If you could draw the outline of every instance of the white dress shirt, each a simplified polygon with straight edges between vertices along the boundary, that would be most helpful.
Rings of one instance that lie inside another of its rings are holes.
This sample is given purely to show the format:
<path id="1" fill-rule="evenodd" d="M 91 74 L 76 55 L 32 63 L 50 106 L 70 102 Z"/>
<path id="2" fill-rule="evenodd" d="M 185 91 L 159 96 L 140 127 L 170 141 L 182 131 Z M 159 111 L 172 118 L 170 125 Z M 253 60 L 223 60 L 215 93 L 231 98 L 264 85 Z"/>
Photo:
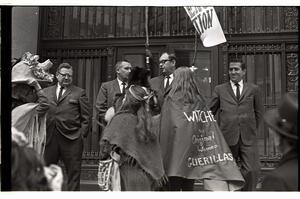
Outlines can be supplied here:
<path id="1" fill-rule="evenodd" d="M 234 82 L 230 80 L 231 86 L 236 97 L 236 92 L 237 88 Z M 240 94 L 240 97 L 243 89 L 243 80 L 239 81 L 241 82 L 238 82 L 239 86 Z"/>
<path id="2" fill-rule="evenodd" d="M 58 100 L 58 98 L 61 86 L 60 85 L 59 83 L 57 86 L 56 92 L 56 96 Z M 66 90 L 66 88 L 64 88 L 62 92 L 62 96 Z"/>
<path id="3" fill-rule="evenodd" d="M 168 76 L 170 77 L 169 80 L 169 85 L 171 85 L 172 80 L 173 82 L 174 76 L 175 75 L 171 74 Z M 167 79 L 168 78 L 164 77 L 164 89 L 166 87 Z"/>
<path id="4" fill-rule="evenodd" d="M 118 84 L 121 92 L 122 92 L 123 86 L 122 84 L 123 82 L 117 78 Z M 128 82 L 124 82 L 125 84 L 125 88 L 126 88 L 128 84 L 126 83 Z"/>

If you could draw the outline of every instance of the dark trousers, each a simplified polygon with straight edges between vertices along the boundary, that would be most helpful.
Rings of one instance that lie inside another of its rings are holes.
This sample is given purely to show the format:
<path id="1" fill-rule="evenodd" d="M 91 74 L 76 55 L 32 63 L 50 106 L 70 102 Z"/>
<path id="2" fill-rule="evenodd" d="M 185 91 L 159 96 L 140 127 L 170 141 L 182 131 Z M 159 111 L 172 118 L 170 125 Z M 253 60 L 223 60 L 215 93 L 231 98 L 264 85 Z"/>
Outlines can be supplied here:
<path id="1" fill-rule="evenodd" d="M 258 148 L 255 142 L 253 145 L 244 145 L 242 142 L 241 138 L 240 138 L 237 144 L 232 146 L 229 146 L 234 157 L 240 167 L 240 170 L 245 180 L 245 185 L 242 189 L 242 191 L 254 191 L 256 190 L 256 186 L 258 182 L 258 178 L 260 173 L 260 168 L 259 157 Z"/>
<path id="2" fill-rule="evenodd" d="M 47 142 L 45 149 L 44 157 L 46 165 L 55 164 L 61 159 L 64 164 L 66 169 L 68 182 L 67 180 L 68 191 L 80 191 L 80 182 L 81 164 L 83 148 L 83 141 L 81 137 L 74 140 L 71 140 L 65 137 L 58 132 L 55 132 L 52 136 Z"/>
<path id="3" fill-rule="evenodd" d="M 166 186 L 167 186 L 169 192 L 170 191 L 193 191 L 194 184 L 194 180 L 192 179 L 186 179 L 186 178 L 171 176 L 173 177 L 168 177 L 169 181 Z"/>

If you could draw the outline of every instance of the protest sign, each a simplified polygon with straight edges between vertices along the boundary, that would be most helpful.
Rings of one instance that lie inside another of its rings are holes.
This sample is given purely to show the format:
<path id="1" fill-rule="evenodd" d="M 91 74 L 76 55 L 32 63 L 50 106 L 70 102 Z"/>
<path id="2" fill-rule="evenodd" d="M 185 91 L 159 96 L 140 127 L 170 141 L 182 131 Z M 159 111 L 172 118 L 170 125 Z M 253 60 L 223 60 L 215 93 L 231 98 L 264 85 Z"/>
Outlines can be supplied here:
<path id="1" fill-rule="evenodd" d="M 215 46 L 222 43 L 226 42 L 226 39 L 223 32 L 222 28 L 220 24 L 216 13 L 213 7 L 203 7 L 187 6 L 183 8 L 185 8 L 186 12 L 190 18 L 195 28 L 199 34 L 204 46 L 207 47 Z"/>
<path id="2" fill-rule="evenodd" d="M 161 125 L 159 134 L 159 138 L 162 152 L 164 168 L 167 176 L 177 176 L 192 179 L 200 179 L 208 183 L 209 187 L 208 190 L 214 190 L 224 191 L 224 186 L 230 190 L 238 190 L 242 188 L 244 184 L 244 180 L 241 174 L 234 158 L 224 138 L 212 113 L 204 103 L 203 101 L 197 99 L 197 103 L 183 105 L 174 100 L 169 96 L 167 96 L 161 112 Z"/>

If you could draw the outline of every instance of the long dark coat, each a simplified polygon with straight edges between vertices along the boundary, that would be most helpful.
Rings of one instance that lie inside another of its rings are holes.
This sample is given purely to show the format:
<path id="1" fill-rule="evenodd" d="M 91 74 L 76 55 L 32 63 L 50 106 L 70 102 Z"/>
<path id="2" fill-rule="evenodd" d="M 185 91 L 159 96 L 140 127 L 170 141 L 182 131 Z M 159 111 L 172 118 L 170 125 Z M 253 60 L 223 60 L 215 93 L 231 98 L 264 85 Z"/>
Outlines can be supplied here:
<path id="1" fill-rule="evenodd" d="M 191 179 L 200 179 L 222 183 L 228 183 L 229 190 L 237 190 L 243 187 L 244 180 L 239 170 L 228 146 L 211 112 L 202 99 L 196 99 L 194 103 L 185 103 L 175 97 L 171 97 L 167 95 L 161 111 L 161 121 L 159 135 L 159 141 L 161 146 L 164 168 L 167 176 L 176 176 Z M 214 183 L 210 190 L 220 190 L 216 182 Z"/>

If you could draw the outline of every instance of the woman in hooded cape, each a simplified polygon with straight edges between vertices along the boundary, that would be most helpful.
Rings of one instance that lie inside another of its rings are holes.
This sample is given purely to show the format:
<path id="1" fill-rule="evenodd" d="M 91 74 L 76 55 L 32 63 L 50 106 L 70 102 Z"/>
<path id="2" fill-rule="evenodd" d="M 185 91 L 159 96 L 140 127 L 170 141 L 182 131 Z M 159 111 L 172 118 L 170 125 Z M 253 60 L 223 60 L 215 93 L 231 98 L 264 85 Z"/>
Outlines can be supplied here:
<path id="1" fill-rule="evenodd" d="M 149 191 L 154 190 L 158 182 L 163 178 L 164 174 L 160 149 L 157 137 L 153 130 L 151 115 L 149 108 L 149 102 L 152 96 L 148 89 L 144 87 L 136 85 L 130 85 L 130 87 L 126 90 L 122 105 L 110 121 L 103 132 L 103 136 L 100 142 L 100 149 L 101 159 L 108 159 L 112 151 L 117 153 L 120 157 L 119 164 L 121 183 L 121 191 Z"/>
<path id="2" fill-rule="evenodd" d="M 200 179 L 204 181 L 204 188 L 207 190 L 216 190 L 220 191 L 225 190 L 238 190 L 242 188 L 244 180 L 225 140 L 214 118 L 198 88 L 193 72 L 187 67 L 180 67 L 174 71 L 174 80 L 162 106 L 159 136 L 159 140 L 162 152 L 164 168 L 165 172 L 169 179 L 169 183 L 170 190 L 181 190 L 176 183 L 171 179 L 177 179 L 175 182 L 188 181 L 196 179 Z M 192 191 L 192 186 L 188 189 Z"/>

